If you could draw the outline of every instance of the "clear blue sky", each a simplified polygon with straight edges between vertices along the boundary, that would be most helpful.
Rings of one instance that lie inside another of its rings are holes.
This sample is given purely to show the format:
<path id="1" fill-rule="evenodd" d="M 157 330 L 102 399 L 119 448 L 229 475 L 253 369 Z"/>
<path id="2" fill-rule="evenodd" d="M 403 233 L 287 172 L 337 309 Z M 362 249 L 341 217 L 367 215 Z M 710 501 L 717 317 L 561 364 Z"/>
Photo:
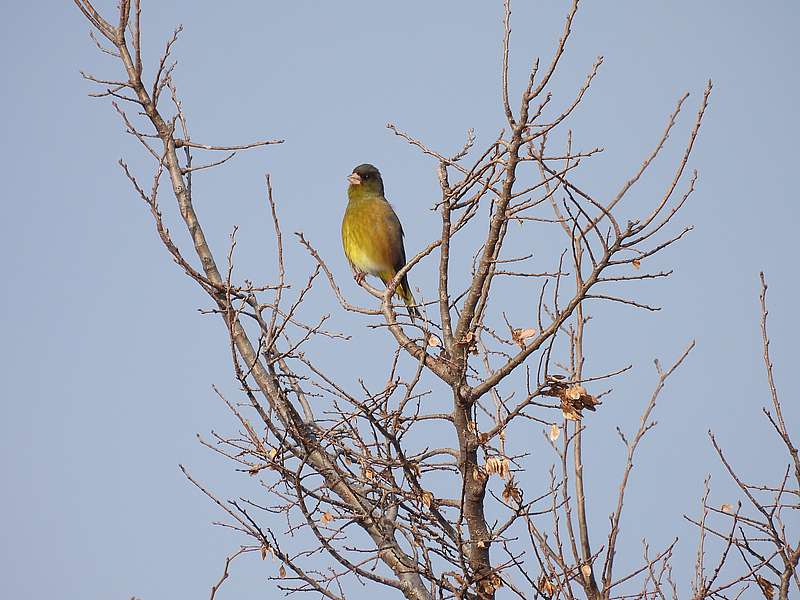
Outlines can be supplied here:
<path id="1" fill-rule="evenodd" d="M 221 515 L 178 472 L 180 462 L 227 498 L 252 491 L 254 486 L 197 443 L 195 434 L 236 427 L 210 389 L 213 383 L 234 394 L 225 332 L 219 321 L 197 313 L 208 302 L 159 246 L 149 215 L 114 163 L 122 155 L 144 176 L 150 167 L 106 101 L 90 99 L 78 69 L 114 79 L 120 67 L 96 51 L 79 10 L 67 1 L 48 4 L 17 2 L 5 9 L 0 44 L 4 76 L 0 99 L 5 125 L 0 150 L 5 182 L 0 242 L 6 261 L 0 318 L 3 401 L 0 405 L 0 454 L 2 462 L 0 577 L 7 598 L 205 598 L 227 555 L 242 540 L 209 524 Z M 662 260 L 676 268 L 674 278 L 641 287 L 641 297 L 666 307 L 654 316 L 614 307 L 590 330 L 589 371 L 633 362 L 636 368 L 592 420 L 587 468 L 595 540 L 603 536 L 623 456 L 613 427 L 633 428 L 653 382 L 652 357 L 674 358 L 692 337 L 699 345 L 665 392 L 656 414 L 659 424 L 638 459 L 625 518 L 627 557 L 636 558 L 644 535 L 656 546 L 680 535 L 675 564 L 683 585 L 693 562 L 695 535 L 679 515 L 696 512 L 704 474 L 712 473 L 715 503 L 736 500 L 712 454 L 705 433 L 711 427 L 745 474 L 776 478 L 784 462 L 759 412 L 767 397 L 757 326 L 757 272 L 768 272 L 776 378 L 786 402 L 786 420 L 800 432 L 800 412 L 789 393 L 800 328 L 796 319 L 798 206 L 795 179 L 798 161 L 797 68 L 800 13 L 795 2 L 693 1 L 650 2 L 594 0 L 583 5 L 556 89 L 556 100 L 567 101 L 598 53 L 606 62 L 573 125 L 580 146 L 607 148 L 586 179 L 601 196 L 629 176 L 654 142 L 679 94 L 688 89 L 692 112 L 709 76 L 716 86 L 692 164 L 700 170 L 699 189 L 680 220 L 697 228 Z M 409 253 L 436 237 L 434 165 L 385 129 L 390 120 L 446 151 L 459 147 L 469 126 L 486 142 L 502 127 L 499 85 L 501 2 L 145 2 L 144 23 L 148 71 L 174 25 L 183 23 L 177 78 L 195 139 L 215 145 L 284 136 L 286 145 L 253 152 L 214 172 L 197 174 L 195 202 L 215 250 L 222 252 L 232 225 L 240 224 L 240 273 L 261 281 L 272 278 L 272 243 L 264 195 L 264 172 L 271 172 L 285 231 L 304 230 L 344 278 L 348 272 L 339 248 L 338 225 L 344 205 L 344 177 L 354 165 L 368 160 L 381 167 L 389 194 L 406 226 Z M 562 25 L 564 2 L 514 2 L 513 82 L 517 90 L 532 56 L 548 56 Z M 362 319 L 343 314 L 323 287 L 310 301 L 356 337 L 346 351 L 324 353 L 345 381 L 370 373 L 390 344 L 383 333 L 368 332 Z M 221 598 L 270 597 L 275 566 L 252 559 L 238 565 Z M 630 201 L 647 204 L 670 172 L 683 135 L 677 133 L 673 145 Z M 433 272 L 415 270 L 414 285 L 433 290 Z M 288 259 L 303 273 L 310 265 L 293 244 Z M 343 278 L 346 293 L 363 303 L 370 298 Z M 680 133 L 688 129 L 691 111 L 680 120 Z"/>

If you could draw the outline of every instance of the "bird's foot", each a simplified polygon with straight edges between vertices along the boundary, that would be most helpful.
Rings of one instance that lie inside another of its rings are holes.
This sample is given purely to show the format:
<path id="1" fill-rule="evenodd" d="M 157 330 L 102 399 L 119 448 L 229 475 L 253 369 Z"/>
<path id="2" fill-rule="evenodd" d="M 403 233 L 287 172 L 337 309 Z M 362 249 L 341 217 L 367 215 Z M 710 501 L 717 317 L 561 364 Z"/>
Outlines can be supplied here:
<path id="1" fill-rule="evenodd" d="M 367 274 L 364 272 L 360 272 L 360 271 L 354 273 L 354 279 L 356 283 L 360 286 L 363 284 Z"/>

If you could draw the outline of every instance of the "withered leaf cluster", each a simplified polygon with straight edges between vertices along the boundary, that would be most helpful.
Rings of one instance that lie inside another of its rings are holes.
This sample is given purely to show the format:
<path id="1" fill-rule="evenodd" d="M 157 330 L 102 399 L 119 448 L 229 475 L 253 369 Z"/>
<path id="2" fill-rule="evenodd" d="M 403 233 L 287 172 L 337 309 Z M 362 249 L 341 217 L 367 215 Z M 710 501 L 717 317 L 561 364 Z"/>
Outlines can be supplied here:
<path id="1" fill-rule="evenodd" d="M 595 411 L 597 406 L 602 404 L 597 398 L 588 393 L 581 384 L 568 382 L 565 377 L 557 375 L 548 375 L 546 382 L 546 386 L 542 391 L 543 395 L 559 398 L 563 415 L 565 419 L 576 421 L 581 420 L 583 410 Z M 550 438 L 557 437 L 557 433 L 553 432 Z"/>

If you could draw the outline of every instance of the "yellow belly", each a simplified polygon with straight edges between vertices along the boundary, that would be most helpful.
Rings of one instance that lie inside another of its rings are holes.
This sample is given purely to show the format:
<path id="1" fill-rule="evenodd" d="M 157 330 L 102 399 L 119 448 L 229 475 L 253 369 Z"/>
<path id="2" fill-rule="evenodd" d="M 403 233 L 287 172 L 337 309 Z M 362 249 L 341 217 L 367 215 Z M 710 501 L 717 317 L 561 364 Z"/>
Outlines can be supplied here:
<path id="1" fill-rule="evenodd" d="M 396 271 L 396 266 L 402 253 L 402 238 L 400 232 L 391 227 L 392 220 L 387 219 L 386 212 L 392 209 L 384 199 L 367 200 L 351 201 L 348 205 L 342 224 L 342 241 L 346 256 L 355 269 L 377 276 L 391 278 Z"/>

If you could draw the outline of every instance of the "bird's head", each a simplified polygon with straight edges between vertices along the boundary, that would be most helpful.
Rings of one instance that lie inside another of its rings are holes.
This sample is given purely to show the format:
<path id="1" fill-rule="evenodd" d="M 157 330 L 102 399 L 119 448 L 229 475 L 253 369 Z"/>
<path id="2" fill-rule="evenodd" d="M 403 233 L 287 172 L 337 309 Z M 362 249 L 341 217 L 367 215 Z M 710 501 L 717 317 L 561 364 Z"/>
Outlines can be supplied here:
<path id="1" fill-rule="evenodd" d="M 383 195 L 384 191 L 383 184 L 380 172 L 374 165 L 364 163 L 354 168 L 352 172 L 347 178 L 349 183 L 348 194 L 351 195 L 372 194 Z"/>

